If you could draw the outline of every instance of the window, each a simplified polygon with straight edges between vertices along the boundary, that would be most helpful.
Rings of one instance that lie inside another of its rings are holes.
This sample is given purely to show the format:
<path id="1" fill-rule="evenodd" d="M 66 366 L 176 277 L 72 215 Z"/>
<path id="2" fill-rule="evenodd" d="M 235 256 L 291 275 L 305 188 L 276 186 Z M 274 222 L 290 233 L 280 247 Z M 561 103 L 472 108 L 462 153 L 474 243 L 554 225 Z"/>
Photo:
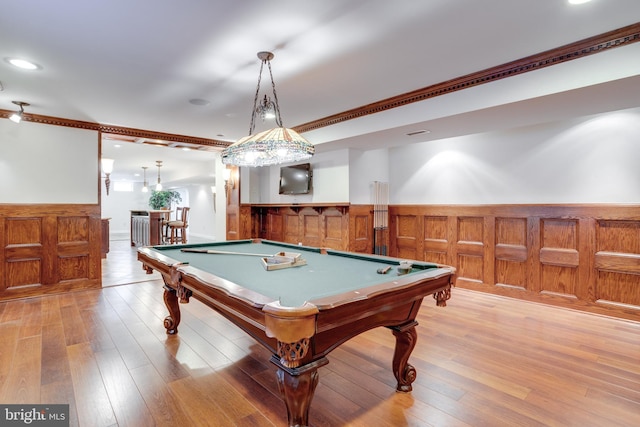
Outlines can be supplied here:
<path id="1" fill-rule="evenodd" d="M 133 183 L 131 182 L 115 182 L 114 185 L 114 191 L 125 192 L 133 192 Z"/>

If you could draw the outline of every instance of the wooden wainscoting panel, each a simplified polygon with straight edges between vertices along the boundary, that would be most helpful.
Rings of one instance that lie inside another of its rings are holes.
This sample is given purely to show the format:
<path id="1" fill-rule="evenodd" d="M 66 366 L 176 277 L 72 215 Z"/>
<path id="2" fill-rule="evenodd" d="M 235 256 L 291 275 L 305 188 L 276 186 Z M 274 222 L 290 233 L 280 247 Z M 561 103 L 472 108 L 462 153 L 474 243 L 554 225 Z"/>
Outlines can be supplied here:
<path id="1" fill-rule="evenodd" d="M 542 221 L 542 248 L 548 248 L 577 249 L 578 244 L 577 239 L 578 220 L 569 218 L 565 219 L 549 218 L 544 218 Z"/>
<path id="2" fill-rule="evenodd" d="M 458 243 L 463 242 L 472 242 L 476 243 L 478 242 L 482 243 L 484 238 L 483 219 L 482 217 L 465 217 L 459 216 L 458 218 L 457 237 Z"/>
<path id="3" fill-rule="evenodd" d="M 546 265 L 542 265 L 541 284 L 541 292 L 571 298 L 577 298 L 576 291 L 576 287 L 578 276 L 577 268 L 567 267 L 563 267 L 552 264 L 548 264 Z"/>
<path id="4" fill-rule="evenodd" d="M 347 203 L 336 203 L 332 204 L 318 203 L 306 204 L 267 204 L 243 205 L 245 211 L 244 215 L 251 218 L 253 234 L 247 238 L 262 238 L 296 244 L 301 243 L 308 246 L 325 247 L 340 250 L 350 250 L 353 244 L 354 250 L 370 253 L 373 246 L 372 209 L 370 205 L 351 206 Z M 356 216 L 357 220 L 353 224 L 350 220 L 350 211 L 357 212 Z"/>
<path id="5" fill-rule="evenodd" d="M 283 235 L 281 241 L 289 243 L 297 244 L 301 241 L 303 236 L 301 222 L 302 222 L 297 210 L 284 209 L 282 213 L 283 221 Z"/>
<path id="6" fill-rule="evenodd" d="M 599 220 L 596 224 L 596 240 L 595 267 L 597 271 L 595 289 L 595 297 L 598 303 L 605 304 L 618 304 L 640 306 L 640 220 Z"/>
<path id="7" fill-rule="evenodd" d="M 226 240 L 238 240 L 241 238 L 239 226 L 240 222 L 239 220 L 238 207 L 230 209 L 229 210 L 229 206 L 226 213 Z"/>
<path id="8" fill-rule="evenodd" d="M 348 211 L 338 209 L 333 207 L 322 209 L 321 217 L 323 246 L 338 250 L 349 250 L 349 215 Z"/>
<path id="9" fill-rule="evenodd" d="M 640 220 L 608 220 L 600 219 L 596 224 L 597 252 L 608 252 L 625 254 L 640 254 Z"/>
<path id="10" fill-rule="evenodd" d="M 268 212 L 267 222 L 268 226 L 267 239 L 277 241 L 284 241 L 284 230 L 285 226 L 284 222 L 285 218 L 282 214 L 279 209 L 270 209 Z"/>
<path id="11" fill-rule="evenodd" d="M 1 205 L 0 210 L 0 242 L 1 246 L 0 267 L 0 300 L 28 297 L 46 294 L 67 292 L 73 290 L 101 287 L 101 226 L 100 209 L 98 205 Z"/>
<path id="12" fill-rule="evenodd" d="M 578 267 L 580 260 L 578 249 L 578 220 L 573 218 L 542 218 L 541 223 L 541 244 L 540 253 L 541 277 L 541 291 L 572 298 L 576 298 L 579 274 Z"/>
<path id="13" fill-rule="evenodd" d="M 58 217 L 57 238 L 59 244 L 74 242 L 88 242 L 89 236 L 89 218 L 85 216 L 70 216 L 66 217 Z"/>
<path id="14" fill-rule="evenodd" d="M 78 255 L 76 256 L 60 256 L 58 262 L 58 277 L 61 282 L 73 280 L 85 279 L 89 278 L 89 255 Z"/>
<path id="15" fill-rule="evenodd" d="M 421 251 L 419 250 L 417 237 L 423 234 L 422 220 L 416 215 L 412 214 L 396 215 L 390 219 L 390 230 L 392 238 L 390 240 L 390 251 L 396 256 L 400 258 L 415 259 L 419 259 Z"/>
<path id="16" fill-rule="evenodd" d="M 323 222 L 324 218 L 319 212 L 311 208 L 303 208 L 298 213 L 299 221 L 300 223 L 301 239 L 290 243 L 299 243 L 301 242 L 305 245 L 317 247 L 324 246 L 323 239 L 324 232 L 326 228 Z M 293 239 L 297 239 L 294 235 Z"/>
<path id="17" fill-rule="evenodd" d="M 6 217 L 4 226 L 6 239 L 4 247 L 6 272 L 3 289 L 8 290 L 13 290 L 24 287 L 37 287 L 42 285 L 43 279 L 44 262 L 43 237 L 43 219 L 38 217 Z"/>
<path id="18" fill-rule="evenodd" d="M 37 217 L 33 218 L 27 217 L 23 218 L 19 217 L 8 217 L 5 224 L 6 236 L 5 244 L 7 247 L 15 245 L 36 244 L 42 244 L 42 218 Z"/>
<path id="19" fill-rule="evenodd" d="M 348 250 L 356 252 L 372 254 L 374 252 L 373 243 L 373 205 L 352 205 L 349 210 L 349 246 Z M 385 243 L 388 247 L 388 229 Z"/>
<path id="20" fill-rule="evenodd" d="M 511 218 L 497 217 L 495 221 L 495 255 L 494 280 L 497 286 L 509 286 L 523 290 L 527 288 L 527 256 L 528 252 L 527 245 L 527 218 Z"/>
<path id="21" fill-rule="evenodd" d="M 254 226 L 259 227 L 259 224 L 254 224 L 252 220 L 251 210 L 248 206 L 240 205 L 238 209 L 239 213 L 239 239 L 245 239 L 249 238 L 254 235 L 254 231 L 258 232 L 258 229 L 254 230 L 253 228 Z"/>
<path id="22" fill-rule="evenodd" d="M 393 205 L 389 207 L 390 219 L 390 247 L 389 255 L 443 263 L 456 267 L 459 287 L 636 320 L 640 320 L 640 205 L 573 205 Z"/>
<path id="23" fill-rule="evenodd" d="M 41 281 L 42 275 L 42 262 L 41 258 L 22 258 L 20 259 L 8 259 L 6 263 L 6 281 L 5 290 L 9 290 L 27 286 L 33 287 L 42 285 Z"/>
<path id="24" fill-rule="evenodd" d="M 481 217 L 466 217 L 460 216 L 457 220 L 457 239 L 456 244 L 457 262 L 459 267 L 457 273 L 457 280 L 468 280 L 479 283 L 484 283 L 484 251 L 485 247 L 484 238 L 484 219 Z"/>
<path id="25" fill-rule="evenodd" d="M 423 259 L 430 262 L 445 264 L 449 263 L 449 256 L 448 251 L 450 243 L 449 240 L 449 229 L 448 218 L 445 216 L 423 216 L 424 228 Z"/>
<path id="26" fill-rule="evenodd" d="M 510 286 L 524 290 L 527 286 L 527 238 L 526 227 L 527 223 L 526 218 L 495 218 L 495 240 L 494 255 L 495 259 L 494 270 L 494 280 L 496 285 L 505 286 Z"/>
<path id="27" fill-rule="evenodd" d="M 479 284 L 483 284 L 482 276 L 483 274 L 483 258 L 480 256 L 467 255 L 463 254 L 458 254 L 457 265 L 457 281 L 458 283 L 467 281 Z"/>
<path id="28" fill-rule="evenodd" d="M 596 281 L 596 294 L 597 302 L 601 304 L 613 304 L 630 305 L 640 307 L 640 275 L 634 274 L 628 274 L 601 270 L 597 272 Z"/>

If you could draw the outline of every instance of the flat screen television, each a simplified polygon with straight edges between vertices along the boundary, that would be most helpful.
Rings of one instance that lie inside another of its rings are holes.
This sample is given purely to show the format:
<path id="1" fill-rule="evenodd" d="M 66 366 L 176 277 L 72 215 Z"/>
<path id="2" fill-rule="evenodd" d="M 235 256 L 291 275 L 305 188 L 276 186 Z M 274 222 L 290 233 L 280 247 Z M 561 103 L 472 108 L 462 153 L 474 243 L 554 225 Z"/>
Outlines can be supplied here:
<path id="1" fill-rule="evenodd" d="M 310 193 L 311 189 L 312 176 L 311 165 L 308 163 L 281 167 L 280 171 L 279 194 L 287 194 L 289 195 L 304 194 Z"/>

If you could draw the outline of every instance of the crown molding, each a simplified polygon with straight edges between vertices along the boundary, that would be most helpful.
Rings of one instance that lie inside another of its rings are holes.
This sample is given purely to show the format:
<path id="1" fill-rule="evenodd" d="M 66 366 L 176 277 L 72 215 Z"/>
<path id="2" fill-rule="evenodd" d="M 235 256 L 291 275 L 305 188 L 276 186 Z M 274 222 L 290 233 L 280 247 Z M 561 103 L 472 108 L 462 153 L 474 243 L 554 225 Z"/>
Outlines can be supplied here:
<path id="1" fill-rule="evenodd" d="M 91 122 L 81 121 L 27 113 L 23 113 L 23 122 L 29 122 L 50 125 L 77 128 L 97 131 L 103 134 L 112 134 L 129 136 L 139 138 L 171 142 L 192 144 L 206 147 L 223 149 L 232 143 L 224 141 L 174 134 L 165 133 L 154 131 L 131 128 L 119 126 L 107 125 Z M 8 118 L 15 112 L 11 110 L 0 110 L 0 118 Z"/>
<path id="2" fill-rule="evenodd" d="M 294 127 L 295 132 L 302 133 L 391 109 L 487 83 L 525 73 L 602 52 L 610 49 L 627 45 L 640 41 L 640 22 L 628 26 L 520 59 L 429 86 L 339 113 Z"/>

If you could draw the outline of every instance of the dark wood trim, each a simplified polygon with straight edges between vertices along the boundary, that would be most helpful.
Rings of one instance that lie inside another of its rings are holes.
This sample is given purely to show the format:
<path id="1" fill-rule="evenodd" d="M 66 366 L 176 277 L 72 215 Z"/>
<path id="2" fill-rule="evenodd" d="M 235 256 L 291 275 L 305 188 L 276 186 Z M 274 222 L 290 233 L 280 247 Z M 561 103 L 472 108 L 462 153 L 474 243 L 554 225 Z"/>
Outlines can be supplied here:
<path id="1" fill-rule="evenodd" d="M 357 118 L 443 95 L 457 91 L 521 74 L 591 55 L 640 41 L 640 22 L 631 25 L 553 49 L 480 71 L 429 86 L 339 113 L 297 126 L 293 128 L 296 132 L 302 133 Z"/>
<path id="2" fill-rule="evenodd" d="M 105 133 L 130 136 L 138 138 L 153 139 L 172 142 L 185 143 L 221 149 L 225 148 L 231 144 L 230 142 L 189 136 L 166 133 L 125 127 L 99 124 L 101 132 Z"/>
<path id="3" fill-rule="evenodd" d="M 106 125 L 98 123 L 74 120 L 49 116 L 26 113 L 23 116 L 23 121 L 28 122 L 57 126 L 77 128 L 98 131 L 104 134 L 124 135 L 139 138 L 191 144 L 222 149 L 231 144 L 229 142 L 217 140 L 174 134 L 166 133 L 155 131 L 124 127 L 120 126 Z M 0 109 L 0 118 L 8 119 L 14 111 Z"/>

